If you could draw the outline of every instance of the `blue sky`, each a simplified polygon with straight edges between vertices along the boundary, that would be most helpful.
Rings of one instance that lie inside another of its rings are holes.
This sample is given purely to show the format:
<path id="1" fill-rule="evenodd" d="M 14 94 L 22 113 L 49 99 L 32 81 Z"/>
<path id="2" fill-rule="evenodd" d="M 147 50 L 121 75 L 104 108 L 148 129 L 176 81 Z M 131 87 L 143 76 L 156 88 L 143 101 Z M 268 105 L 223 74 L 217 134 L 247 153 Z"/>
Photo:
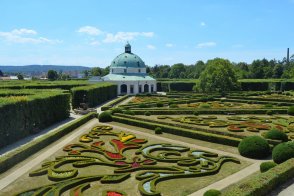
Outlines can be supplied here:
<path id="1" fill-rule="evenodd" d="M 105 1 L 91 0 L 0 0 L 1 9 L 0 30 L 0 65 L 49 64 L 96 66 L 107 67 L 115 56 L 123 52 L 125 43 L 129 41 L 132 46 L 132 52 L 138 55 L 150 66 L 157 64 L 173 64 L 181 62 L 187 64 L 193 64 L 200 59 L 204 61 L 217 57 L 226 58 L 235 62 L 245 61 L 250 63 L 252 60 L 264 58 L 281 60 L 286 54 L 286 48 L 290 47 L 290 53 L 294 55 L 294 27 L 293 23 L 294 13 L 294 0 L 160 0 L 109 0 Z"/>

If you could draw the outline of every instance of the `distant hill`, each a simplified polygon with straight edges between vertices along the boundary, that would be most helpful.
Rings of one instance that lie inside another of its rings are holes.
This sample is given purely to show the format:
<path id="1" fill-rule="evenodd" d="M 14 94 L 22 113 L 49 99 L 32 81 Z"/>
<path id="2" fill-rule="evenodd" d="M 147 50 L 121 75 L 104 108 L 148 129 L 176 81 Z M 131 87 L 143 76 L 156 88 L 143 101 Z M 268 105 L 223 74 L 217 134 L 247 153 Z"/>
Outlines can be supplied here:
<path id="1" fill-rule="evenodd" d="M 80 72 L 85 70 L 89 70 L 92 68 L 83 66 L 57 65 L 30 65 L 18 66 L 0 65 L 0 70 L 5 73 L 20 73 L 32 75 L 35 75 L 48 72 L 48 70 L 54 70 L 58 72 L 60 71 L 65 72 Z"/>

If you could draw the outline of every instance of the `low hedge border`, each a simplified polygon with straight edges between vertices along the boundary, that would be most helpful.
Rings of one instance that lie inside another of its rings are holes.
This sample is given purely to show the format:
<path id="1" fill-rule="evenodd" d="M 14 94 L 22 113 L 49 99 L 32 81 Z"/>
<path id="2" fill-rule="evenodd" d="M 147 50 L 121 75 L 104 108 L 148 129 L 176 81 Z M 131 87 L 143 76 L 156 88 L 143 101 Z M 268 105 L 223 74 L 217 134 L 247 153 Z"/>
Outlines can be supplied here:
<path id="1" fill-rule="evenodd" d="M 182 124 L 167 122 L 160 121 L 156 120 L 148 119 L 144 118 L 144 119 L 141 118 L 136 116 L 132 116 L 132 119 L 148 122 L 153 123 L 157 123 L 169 126 L 175 126 L 181 128 L 187 129 L 204 132 L 209 133 L 211 133 L 221 135 L 238 138 L 241 139 L 246 137 L 247 136 L 236 135 L 238 134 L 222 132 L 209 129 L 201 128 L 203 127 L 190 126 L 186 124 Z M 121 114 L 117 113 L 116 115 L 122 117 L 128 118 L 130 116 L 124 115 L 126 114 Z"/>
<path id="2" fill-rule="evenodd" d="M 33 154 L 37 152 L 63 136 L 69 133 L 80 126 L 87 122 L 96 116 L 96 113 L 93 112 L 86 115 L 58 129 L 53 132 L 47 134 L 22 146 L 21 146 L 14 150 L 0 157 L 0 173 L 4 172 Z"/>
<path id="3" fill-rule="evenodd" d="M 197 109 L 181 109 L 183 108 L 178 109 L 174 109 L 150 108 L 144 108 L 144 110 L 137 108 L 138 109 L 134 109 L 136 108 L 132 109 L 135 113 L 137 115 L 144 115 L 145 112 L 148 111 L 152 114 L 150 115 L 172 115 L 185 114 L 189 114 L 194 115 L 192 114 L 196 111 L 200 114 L 221 114 L 225 115 L 232 114 L 266 114 L 267 111 L 270 110 L 275 114 L 287 114 L 287 109 L 224 109 L 220 110 L 214 109 L 205 110 Z"/>
<path id="4" fill-rule="evenodd" d="M 183 124 L 181 124 L 166 122 L 149 119 L 144 118 L 143 120 L 142 118 L 135 116 L 130 117 L 135 120 L 137 120 L 152 123 L 161 124 L 169 126 L 175 126 L 180 128 L 187 129 L 195 131 L 208 133 L 213 134 L 230 137 L 238 139 L 242 139 L 246 137 L 247 136 L 236 135 L 238 134 L 224 132 L 216 131 L 215 130 L 198 127 L 195 126 L 195 127 Z M 266 139 L 271 146 L 271 148 L 281 143 L 281 141 L 279 140 Z M 117 113 L 114 115 L 125 118 L 129 118 L 129 116 L 124 114 Z"/>
<path id="5" fill-rule="evenodd" d="M 177 127 L 160 124 L 137 120 L 135 120 L 132 118 L 126 118 L 114 115 L 113 117 L 113 121 L 136 126 L 153 130 L 157 127 L 161 128 L 163 132 L 170 133 L 176 135 L 192 138 L 199 139 L 216 143 L 218 143 L 226 145 L 233 146 L 237 147 L 239 143 L 241 140 L 240 139 L 226 136 L 209 133 L 201 132 Z"/>
<path id="6" fill-rule="evenodd" d="M 281 184 L 293 178 L 294 178 L 294 158 L 293 158 L 265 172 L 247 179 L 246 181 L 239 183 L 237 183 L 231 186 L 227 189 L 223 191 L 222 192 L 222 196 L 226 196 L 245 195 L 255 196 L 268 195 L 268 193 Z"/>
<path id="7" fill-rule="evenodd" d="M 119 97 L 102 106 L 101 109 L 103 111 L 109 110 L 111 108 L 125 100 L 131 96 L 129 95 L 126 95 Z"/>
<path id="8" fill-rule="evenodd" d="M 285 103 L 285 102 L 288 103 L 292 103 L 293 105 L 293 100 L 283 99 L 276 99 L 266 98 L 250 97 L 232 96 L 227 96 L 227 98 L 232 99 L 240 99 L 248 101 L 248 100 L 252 101 L 250 100 L 255 101 L 268 101 L 272 102 Z"/>

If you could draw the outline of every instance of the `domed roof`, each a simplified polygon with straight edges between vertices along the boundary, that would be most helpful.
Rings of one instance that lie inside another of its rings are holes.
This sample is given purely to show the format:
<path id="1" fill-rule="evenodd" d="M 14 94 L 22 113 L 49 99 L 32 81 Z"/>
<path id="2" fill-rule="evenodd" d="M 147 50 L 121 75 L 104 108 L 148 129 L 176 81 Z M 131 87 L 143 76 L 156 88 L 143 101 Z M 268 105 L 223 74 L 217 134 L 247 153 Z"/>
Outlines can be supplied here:
<path id="1" fill-rule="evenodd" d="M 125 47 L 125 53 L 123 53 L 117 56 L 111 63 L 110 68 L 120 67 L 131 68 L 146 68 L 145 64 L 140 57 L 135 54 L 131 53 L 131 46 L 128 42 Z"/>

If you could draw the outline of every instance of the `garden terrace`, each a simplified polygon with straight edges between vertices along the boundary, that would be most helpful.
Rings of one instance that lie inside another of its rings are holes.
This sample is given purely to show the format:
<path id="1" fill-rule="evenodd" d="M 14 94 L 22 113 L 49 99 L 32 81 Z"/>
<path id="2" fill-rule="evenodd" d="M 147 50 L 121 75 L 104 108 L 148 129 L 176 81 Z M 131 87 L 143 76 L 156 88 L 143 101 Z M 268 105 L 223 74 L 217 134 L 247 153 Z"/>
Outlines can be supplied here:
<path id="1" fill-rule="evenodd" d="M 195 138 L 218 143 L 228 143 L 222 139 L 224 135 L 229 142 L 229 145 L 234 145 L 238 144 L 237 140 L 239 141 L 247 136 L 258 135 L 264 136 L 270 129 L 274 128 L 284 132 L 288 135 L 289 140 L 294 139 L 294 129 L 293 125 L 294 119 L 293 117 L 289 118 L 285 117 L 253 116 L 246 115 L 238 116 L 227 116 L 221 115 L 215 116 L 186 116 L 182 115 L 164 116 L 160 115 L 144 116 L 130 116 L 123 114 L 115 114 L 118 118 L 114 117 L 114 121 L 130 124 L 150 129 L 155 126 L 163 126 L 166 131 L 170 132 L 167 127 L 174 127 L 174 134 L 190 137 L 191 135 Z M 271 144 L 275 145 L 281 142 L 281 141 L 268 140 Z M 212 139 L 213 136 L 216 139 Z"/>
<path id="2" fill-rule="evenodd" d="M 53 194 L 60 195 L 63 193 L 68 193 L 74 195 L 89 195 L 108 192 L 116 192 L 116 195 L 138 195 L 139 192 L 142 195 L 178 195 L 183 193 L 188 194 L 192 193 L 206 186 L 242 169 L 250 164 L 248 161 L 229 156 L 176 144 L 178 142 L 169 143 L 156 137 L 142 137 L 141 133 L 136 134 L 101 124 L 94 127 L 65 146 L 44 162 L 31 170 L 2 190 L 2 194 L 32 195 L 42 191 L 42 194 Z"/>

